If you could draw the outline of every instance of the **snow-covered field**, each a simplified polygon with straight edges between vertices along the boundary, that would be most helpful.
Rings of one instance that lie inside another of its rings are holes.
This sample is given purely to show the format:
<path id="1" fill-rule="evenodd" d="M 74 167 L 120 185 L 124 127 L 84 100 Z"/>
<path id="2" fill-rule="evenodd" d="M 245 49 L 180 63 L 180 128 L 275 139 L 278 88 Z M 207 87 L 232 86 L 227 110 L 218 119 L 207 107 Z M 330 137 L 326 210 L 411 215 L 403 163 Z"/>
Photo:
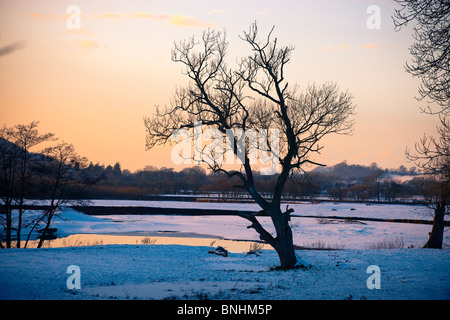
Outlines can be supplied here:
<path id="1" fill-rule="evenodd" d="M 276 254 L 271 250 L 264 250 L 260 256 L 232 253 L 227 257 L 208 254 L 209 247 L 169 245 L 110 245 L 68 248 L 0 250 L 0 299 L 259 299 L 411 299 L 450 299 L 450 252 L 445 250 L 407 249 L 379 250 L 305 251 L 298 251 L 302 258 L 313 265 L 307 270 L 275 271 L 269 270 L 278 263 Z M 71 275 L 66 269 L 72 264 L 80 268 L 80 289 L 68 289 L 67 281 Z M 380 289 L 368 289 L 367 281 L 371 275 L 367 270 L 372 264 L 380 267 Z"/>
<path id="2" fill-rule="evenodd" d="M 364 221 L 349 223 L 323 217 L 334 216 L 421 219 L 432 219 L 427 208 L 416 206 L 345 204 L 291 204 L 297 215 L 313 215 L 319 218 L 292 217 L 295 245 L 311 247 L 333 247 L 345 250 L 298 250 L 297 254 L 313 266 L 307 270 L 278 271 L 269 269 L 280 263 L 274 250 L 262 250 L 260 256 L 246 254 L 250 244 L 242 241 L 224 241 L 219 238 L 247 240 L 255 240 L 259 237 L 253 229 L 247 229 L 248 220 L 232 216 L 185 216 L 143 215 L 87 216 L 66 207 L 51 227 L 58 227 L 59 242 L 52 243 L 52 248 L 0 250 L 0 299 L 265 299 L 450 299 L 450 253 L 448 249 L 440 250 L 420 249 L 431 230 L 431 225 Z M 96 205 L 156 206 L 218 208 L 252 210 L 257 208 L 250 204 L 237 204 L 162 202 L 112 202 L 94 201 Z M 66 281 L 72 276 L 66 269 L 71 265 L 79 266 L 81 289 L 69 288 Z M 380 289 L 369 289 L 367 283 L 372 274 L 366 272 L 370 265 L 379 266 Z M 220 244 L 231 251 L 228 257 L 208 254 L 209 249 Z M 401 245 L 404 249 L 368 249 L 383 246 L 379 243 Z M 270 230 L 269 218 L 260 218 L 263 224 Z M 447 230 L 445 234 L 447 244 L 449 235 Z"/>

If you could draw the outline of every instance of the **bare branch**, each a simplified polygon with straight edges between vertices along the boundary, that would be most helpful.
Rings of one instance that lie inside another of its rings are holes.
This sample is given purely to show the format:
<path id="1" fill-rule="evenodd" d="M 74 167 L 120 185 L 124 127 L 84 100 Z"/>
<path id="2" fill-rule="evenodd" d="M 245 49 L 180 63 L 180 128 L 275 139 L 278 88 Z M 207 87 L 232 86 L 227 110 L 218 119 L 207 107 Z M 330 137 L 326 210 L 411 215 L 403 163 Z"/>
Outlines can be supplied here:
<path id="1" fill-rule="evenodd" d="M 251 225 L 246 228 L 252 228 L 256 230 L 260 236 L 260 239 L 273 246 L 274 248 L 275 244 L 275 240 L 273 236 L 270 233 L 265 230 L 256 218 L 254 214 L 248 214 L 240 212 L 238 215 L 250 221 Z"/>
<path id="2" fill-rule="evenodd" d="M 260 41 L 256 22 L 240 38 L 250 46 L 251 54 L 239 60 L 237 70 L 230 69 L 225 62 L 227 44 L 224 33 L 209 30 L 204 33 L 201 40 L 197 41 L 193 38 L 175 45 L 172 55 L 172 60 L 182 64 L 184 68 L 183 72 L 190 80 L 189 85 L 175 92 L 171 105 L 162 109 L 158 108 L 153 118 L 143 118 L 147 131 L 147 149 L 170 142 L 171 135 L 178 129 L 194 130 L 196 121 L 200 121 L 205 129 L 212 128 L 222 133 L 252 130 L 258 131 L 263 138 L 254 145 L 248 138 L 234 136 L 232 150 L 235 158 L 243 154 L 242 164 L 239 170 L 226 170 L 218 159 L 215 152 L 202 158 L 212 171 L 225 173 L 229 177 L 237 176 L 242 183 L 241 187 L 245 189 L 259 206 L 272 218 L 277 234 L 276 239 L 266 232 L 254 216 L 244 216 L 265 241 L 280 249 L 280 243 L 287 241 L 289 254 L 286 265 L 291 267 L 296 263 L 292 243 L 292 233 L 287 222 L 292 211 L 288 209 L 283 213 L 280 209 L 281 196 L 288 177 L 294 168 L 300 170 L 305 163 L 320 165 L 309 157 L 323 148 L 318 143 L 325 136 L 332 133 L 347 134 L 351 132 L 353 121 L 349 120 L 354 113 L 353 97 L 349 94 L 340 92 L 335 84 L 325 84 L 321 86 L 311 85 L 303 92 L 298 92 L 298 87 L 289 85 L 285 78 L 285 68 L 291 59 L 292 46 L 281 46 L 276 38 L 272 36 L 274 28 Z M 253 168 L 249 158 L 249 146 L 257 148 L 260 154 L 270 154 L 282 168 L 276 179 L 271 200 L 264 199 L 255 187 Z M 272 129 L 277 130 L 279 141 L 273 141 L 262 134 Z M 285 256 L 286 251 L 279 251 L 280 256 Z M 274 142 L 279 143 L 279 148 L 275 148 Z"/>
<path id="3" fill-rule="evenodd" d="M 396 30 L 400 30 L 404 26 L 412 21 L 416 23 L 413 29 L 413 36 L 416 41 L 410 48 L 410 52 L 412 56 L 412 62 L 405 65 L 406 71 L 416 77 L 420 78 L 422 82 L 419 88 L 419 92 L 420 96 L 417 100 L 429 99 L 438 105 L 439 109 L 435 112 L 431 107 L 425 108 L 421 108 L 423 112 L 434 114 L 439 112 L 447 116 L 450 111 L 450 7 L 448 1 L 432 0 L 395 0 L 401 8 L 395 10 L 393 19 Z"/>

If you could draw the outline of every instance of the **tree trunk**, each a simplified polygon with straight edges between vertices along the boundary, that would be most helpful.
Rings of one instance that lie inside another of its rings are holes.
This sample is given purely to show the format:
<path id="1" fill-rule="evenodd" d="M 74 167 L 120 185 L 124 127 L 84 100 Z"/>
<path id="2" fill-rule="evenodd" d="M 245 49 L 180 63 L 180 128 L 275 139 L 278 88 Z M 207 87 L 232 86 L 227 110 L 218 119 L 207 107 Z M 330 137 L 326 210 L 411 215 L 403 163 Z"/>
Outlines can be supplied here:
<path id="1" fill-rule="evenodd" d="M 46 215 L 47 219 L 45 223 L 46 223 L 43 231 L 41 237 L 37 246 L 37 248 L 41 248 L 45 240 L 45 238 L 48 234 L 48 231 L 50 227 L 53 216 L 55 213 L 57 208 L 54 204 L 54 200 L 52 198 L 51 205 L 51 206 Z"/>
<path id="2" fill-rule="evenodd" d="M 6 214 L 6 248 L 11 248 L 12 228 L 12 213 L 10 209 L 8 207 Z"/>
<path id="3" fill-rule="evenodd" d="M 277 209 L 271 212 L 263 211 L 265 213 L 270 215 L 276 230 L 277 236 L 274 238 L 270 233 L 265 230 L 256 218 L 255 214 L 241 213 L 238 215 L 248 220 L 253 224 L 247 227 L 250 228 L 254 228 L 260 236 L 260 239 L 272 246 L 276 251 L 279 257 L 281 269 L 291 269 L 297 266 L 301 266 L 308 267 L 308 264 L 298 260 L 294 248 L 292 231 L 288 221 L 290 210 L 284 213 Z"/>
<path id="4" fill-rule="evenodd" d="M 275 241 L 275 249 L 279 257 L 280 261 L 280 265 L 281 269 L 291 269 L 297 266 L 297 259 L 294 248 L 293 241 L 292 231 L 289 225 L 287 224 L 283 231 L 276 236 Z"/>
<path id="5" fill-rule="evenodd" d="M 445 204 L 438 203 L 435 209 L 435 211 L 432 230 L 431 232 L 428 240 L 424 246 L 424 248 L 437 248 L 442 249 L 443 240 L 444 226 Z"/>
<path id="6" fill-rule="evenodd" d="M 48 232 L 50 225 L 50 219 L 48 219 L 44 228 L 41 235 L 40 239 L 38 243 L 37 248 L 41 248 L 43 244 L 46 239 L 47 234 L 48 236 Z"/>
<path id="7" fill-rule="evenodd" d="M 279 256 L 281 269 L 290 269 L 294 268 L 297 264 L 297 257 L 295 253 L 293 241 L 293 237 L 292 230 L 289 224 L 289 212 L 283 212 L 279 209 L 275 209 L 275 212 L 272 212 L 271 215 L 277 234 L 276 238 L 274 240 L 274 244 L 273 246 Z"/>

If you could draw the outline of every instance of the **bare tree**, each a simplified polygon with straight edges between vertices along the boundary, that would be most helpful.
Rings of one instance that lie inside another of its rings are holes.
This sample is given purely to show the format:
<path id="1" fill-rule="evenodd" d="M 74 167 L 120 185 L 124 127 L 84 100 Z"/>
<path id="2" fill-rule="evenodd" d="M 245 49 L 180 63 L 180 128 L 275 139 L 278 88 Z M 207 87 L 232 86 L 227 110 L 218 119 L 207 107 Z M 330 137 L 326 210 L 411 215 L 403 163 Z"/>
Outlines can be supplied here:
<path id="1" fill-rule="evenodd" d="M 0 219 L 0 223 L 5 233 L 2 237 L 5 242 L 5 248 L 11 248 L 13 240 L 13 232 L 16 231 L 16 247 L 27 247 L 28 243 L 33 232 L 36 228 L 44 226 L 41 239 L 37 246 L 41 247 L 51 224 L 52 219 L 62 205 L 72 202 L 78 203 L 82 200 L 71 200 L 81 191 L 96 181 L 93 177 L 85 177 L 82 171 L 87 165 L 87 159 L 79 156 L 72 145 L 64 142 L 46 148 L 38 152 L 31 152 L 31 148 L 43 143 L 56 140 L 53 134 L 40 134 L 37 127 L 39 122 L 33 122 L 27 125 L 18 125 L 14 127 L 4 127 L 0 129 Z M 35 210 L 33 214 L 25 214 L 26 200 L 30 200 L 35 195 L 34 190 L 39 188 L 40 196 L 44 195 L 49 202 L 48 209 L 41 212 Z M 23 229 L 27 230 L 26 240 L 22 241 Z M 4 245 L 0 241 L 0 246 Z"/>
<path id="2" fill-rule="evenodd" d="M 172 51 L 172 60 L 185 66 L 183 71 L 190 81 L 188 86 L 177 90 L 171 105 L 163 109 L 158 108 L 153 117 L 143 119 L 147 130 L 147 149 L 170 142 L 172 135 L 180 129 L 191 130 L 195 137 L 199 121 L 205 129 L 212 128 L 221 133 L 224 138 L 216 137 L 218 145 L 231 152 L 237 157 L 241 157 L 242 163 L 239 169 L 229 169 L 223 165 L 217 153 L 207 152 L 204 147 L 202 160 L 215 172 L 224 172 L 230 177 L 238 177 L 241 183 L 240 188 L 245 189 L 262 209 L 259 213 L 271 217 L 276 234 L 272 235 L 258 221 L 257 214 L 240 214 L 252 223 L 249 227 L 257 231 L 261 239 L 272 246 L 276 251 L 280 259 L 281 268 L 289 269 L 301 264 L 294 251 L 292 230 L 289 224 L 292 209 L 281 210 L 281 200 L 286 181 L 293 170 L 301 170 L 307 164 L 321 165 L 310 158 L 312 154 L 319 153 L 322 147 L 318 142 L 325 136 L 332 133 L 349 134 L 354 123 L 349 118 L 354 112 L 351 95 L 347 92 L 340 92 L 335 84 L 311 85 L 302 92 L 295 86 L 290 86 L 285 77 L 285 68 L 291 58 L 293 46 L 279 46 L 277 38 L 272 37 L 273 28 L 261 41 L 256 23 L 240 38 L 250 46 L 251 54 L 238 61 L 238 67 L 234 70 L 228 66 L 225 60 L 228 46 L 225 32 L 210 30 L 204 32 L 200 42 L 193 38 L 175 45 Z M 268 135 L 260 134 L 263 138 L 256 145 L 260 153 L 272 155 L 279 169 L 271 198 L 263 198 L 255 186 L 254 173 L 255 166 L 251 159 L 250 149 L 252 142 L 237 133 L 252 130 L 267 133 L 269 129 L 276 129 L 279 134 L 277 141 Z M 277 142 L 280 148 L 274 148 Z"/>
<path id="3" fill-rule="evenodd" d="M 419 88 L 420 100 L 428 98 L 439 105 L 440 109 L 436 111 L 432 111 L 430 107 L 425 111 L 429 113 L 434 113 L 434 112 L 446 114 L 450 111 L 450 5 L 450 1 L 436 0 L 395 0 L 401 8 L 395 10 L 393 20 L 397 31 L 412 21 L 416 23 L 413 28 L 413 36 L 416 41 L 410 48 L 410 52 L 413 58 L 412 63 L 407 63 L 405 67 L 408 73 L 421 79 L 422 83 Z"/>
<path id="4" fill-rule="evenodd" d="M 448 213 L 448 206 L 450 203 L 450 124 L 444 117 L 440 117 L 441 124 L 438 128 L 439 139 L 425 135 L 415 146 L 414 152 L 409 149 L 406 150 L 406 155 L 409 160 L 415 163 L 424 174 L 425 177 L 418 186 L 425 199 L 434 209 L 434 217 L 432 230 L 428 240 L 424 247 L 431 248 L 442 248 L 443 242 L 443 235 L 445 227 L 444 220 L 445 213 Z"/>
<path id="5" fill-rule="evenodd" d="M 40 248 L 45 240 L 50 228 L 52 220 L 60 207 L 69 204 L 78 204 L 81 200 L 69 198 L 69 192 L 70 196 L 74 196 L 74 190 L 84 189 L 88 185 L 80 174 L 81 169 L 86 168 L 88 161 L 87 159 L 78 155 L 75 150 L 72 144 L 63 142 L 54 146 L 44 149 L 42 153 L 45 155 L 46 159 L 41 170 L 42 174 L 42 182 L 49 188 L 49 207 L 34 223 L 33 228 L 40 225 L 41 221 L 45 224 L 37 247 Z"/>
<path id="6" fill-rule="evenodd" d="M 415 23 L 413 30 L 413 36 L 416 41 L 410 48 L 410 52 L 413 58 L 412 64 L 406 64 L 406 71 L 416 77 L 420 78 L 422 83 L 419 88 L 420 100 L 427 98 L 440 107 L 434 112 L 430 106 L 421 110 L 430 114 L 439 114 L 441 124 L 438 128 L 439 139 L 425 135 L 415 146 L 415 153 L 407 148 L 406 153 L 407 158 L 416 164 L 427 177 L 428 183 L 424 184 L 430 189 L 421 188 L 427 200 L 435 207 L 435 213 L 432 231 L 425 247 L 442 248 L 444 225 L 444 217 L 449 198 L 450 180 L 448 169 L 450 156 L 449 149 L 450 136 L 449 123 L 446 118 L 450 111 L 450 2 L 439 0 L 396 0 L 400 7 L 396 10 L 393 18 L 396 29 L 400 29 L 411 21 Z"/>
<path id="7" fill-rule="evenodd" d="M 4 215 L 1 220 L 6 232 L 6 246 L 10 248 L 13 226 L 13 220 L 12 209 L 16 207 L 18 212 L 16 228 L 17 248 L 21 246 L 21 234 L 23 225 L 24 203 L 28 188 L 36 177 L 34 168 L 40 160 L 40 155 L 36 153 L 32 153 L 31 149 L 44 142 L 53 140 L 54 135 L 50 133 L 44 134 L 40 134 L 37 128 L 38 122 L 34 121 L 27 125 L 19 125 L 9 128 L 5 126 L 0 130 L 0 150 L 1 154 L 0 165 L 1 170 L 0 177 L 0 196 L 2 197 L 1 210 Z"/>
<path id="8" fill-rule="evenodd" d="M 18 148 L 12 143 L 10 143 L 8 139 L 10 135 L 9 129 L 5 126 L 0 129 L 0 164 L 1 168 L 0 179 L 0 194 L 1 198 L 0 207 L 0 222 L 6 234 L 0 234 L 1 238 L 0 247 L 3 248 L 2 242 L 4 237 L 6 247 L 11 248 L 12 231 L 13 217 L 12 212 L 15 198 L 16 180 L 16 173 L 18 170 Z"/>

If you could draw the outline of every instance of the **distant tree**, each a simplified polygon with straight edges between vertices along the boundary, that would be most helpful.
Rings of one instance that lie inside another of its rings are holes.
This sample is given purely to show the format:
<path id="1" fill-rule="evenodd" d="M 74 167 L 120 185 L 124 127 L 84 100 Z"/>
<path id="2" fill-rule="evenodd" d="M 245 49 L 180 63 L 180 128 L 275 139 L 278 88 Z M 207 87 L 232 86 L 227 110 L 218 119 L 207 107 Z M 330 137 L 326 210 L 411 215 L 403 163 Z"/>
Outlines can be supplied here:
<path id="1" fill-rule="evenodd" d="M 42 222 L 44 226 L 42 230 L 40 240 L 37 247 L 40 248 L 45 240 L 53 218 L 61 206 L 69 204 L 79 204 L 82 200 L 72 197 L 76 195 L 81 196 L 80 192 L 89 185 L 88 180 L 83 175 L 82 169 L 87 168 L 87 159 L 80 156 L 76 153 L 73 145 L 63 142 L 54 146 L 44 149 L 42 153 L 45 155 L 45 161 L 42 165 L 41 174 L 42 172 L 41 183 L 46 185 L 49 191 L 48 197 L 49 203 L 49 207 L 35 222 L 33 228 L 40 226 Z"/>
<path id="2" fill-rule="evenodd" d="M 30 192 L 30 187 L 36 178 L 36 168 L 39 162 L 43 160 L 40 154 L 30 152 L 37 146 L 42 143 L 54 140 L 54 135 L 50 133 L 44 134 L 40 134 L 37 128 L 38 122 L 34 121 L 29 124 L 25 125 L 20 124 L 13 127 L 8 127 L 4 126 L 0 130 L 0 195 L 1 199 L 0 203 L 1 213 L 0 222 L 5 231 L 5 244 L 7 248 L 11 248 L 12 238 L 12 232 L 15 228 L 16 234 L 16 245 L 19 249 L 21 245 L 22 230 L 24 223 L 25 201 Z M 13 217 L 13 209 L 17 210 L 17 217 Z"/>
<path id="3" fill-rule="evenodd" d="M 397 171 L 399 174 L 404 175 L 408 173 L 408 172 L 405 166 L 404 165 L 400 165 Z"/>
<path id="4" fill-rule="evenodd" d="M 0 241 L 0 245 L 8 248 L 12 247 L 13 231 L 16 231 L 16 247 L 27 247 L 33 231 L 43 227 L 42 234 L 37 247 L 41 247 L 50 227 L 52 219 L 62 205 L 72 202 L 79 203 L 79 199 L 85 195 L 80 192 L 89 185 L 97 181 L 87 169 L 87 160 L 76 154 L 73 146 L 63 142 L 38 151 L 33 150 L 37 145 L 51 142 L 57 140 L 52 133 L 40 134 L 37 127 L 39 122 L 33 122 L 27 125 L 18 125 L 14 127 L 3 127 L 0 131 L 0 204 L 1 213 L 0 223 L 5 233 Z M 48 209 L 40 211 L 36 210 L 31 214 L 25 210 L 25 200 L 29 201 L 35 197 L 48 200 Z M 25 241 L 23 231 L 25 227 L 28 233 Z"/>
<path id="5" fill-rule="evenodd" d="M 205 169 L 199 166 L 196 166 L 192 167 L 186 168 L 181 171 L 181 173 L 186 184 L 185 190 L 190 189 L 194 195 L 198 193 L 201 186 L 205 183 L 206 175 Z"/>
<path id="6" fill-rule="evenodd" d="M 122 173 L 121 166 L 119 162 L 116 162 L 112 170 L 112 174 L 117 177 L 118 175 L 119 177 Z"/>
<path id="7" fill-rule="evenodd" d="M 427 201 L 434 209 L 434 218 L 432 230 L 429 239 L 424 247 L 433 248 L 442 248 L 444 228 L 444 217 L 448 212 L 448 207 L 450 203 L 450 123 L 441 117 L 441 125 L 438 129 L 439 139 L 425 135 L 415 146 L 415 151 L 406 150 L 406 156 L 411 161 L 421 170 L 425 177 L 421 184 L 418 184 L 420 190 Z"/>
<path id="8" fill-rule="evenodd" d="M 113 167 L 110 165 L 108 165 L 104 170 L 104 174 L 107 176 L 112 176 L 113 174 Z"/>
<path id="9" fill-rule="evenodd" d="M 384 171 L 381 169 L 375 164 L 371 164 L 370 169 L 370 173 L 364 180 L 364 182 L 371 197 L 375 197 L 378 201 L 380 201 L 381 193 L 382 189 L 381 182 Z"/>
<path id="10" fill-rule="evenodd" d="M 341 202 L 344 201 L 344 200 L 348 193 L 348 188 L 344 187 L 337 186 L 333 187 L 328 190 L 328 194 L 331 199 L 335 201 Z"/>
<path id="11" fill-rule="evenodd" d="M 392 202 L 395 201 L 400 192 L 400 185 L 395 181 L 391 178 L 385 178 L 383 182 L 382 192 L 383 192 L 385 200 Z"/>
<path id="12" fill-rule="evenodd" d="M 305 199 L 305 200 L 313 198 L 314 194 L 319 192 L 319 184 L 315 179 L 316 175 L 312 174 L 302 173 L 304 174 L 295 174 L 291 175 L 291 179 L 287 182 L 286 187 L 286 191 L 290 193 L 291 197 L 295 199 L 299 197 L 301 199 Z"/>
<path id="13" fill-rule="evenodd" d="M 238 177 L 241 183 L 240 188 L 246 191 L 261 208 L 262 213 L 271 217 L 276 233 L 275 237 L 260 224 L 255 214 L 242 216 L 251 222 L 251 227 L 257 231 L 261 239 L 271 245 L 277 251 L 282 269 L 290 269 L 301 263 L 297 258 L 294 250 L 292 230 L 289 224 L 292 209 L 281 210 L 281 198 L 287 181 L 292 170 L 301 170 L 305 164 L 319 164 L 310 158 L 323 148 L 318 144 L 324 136 L 334 133 L 346 134 L 351 131 L 353 123 L 350 119 L 354 112 L 352 97 L 348 92 L 341 92 L 335 84 L 328 83 L 320 86 L 314 85 L 310 86 L 303 92 L 299 92 L 296 86 L 289 85 L 285 78 L 285 69 L 291 58 L 293 46 L 279 46 L 277 38 L 272 37 L 273 28 L 261 41 L 256 22 L 240 38 L 250 46 L 251 54 L 238 61 L 237 70 L 232 70 L 225 61 L 228 44 L 224 33 L 212 29 L 204 32 L 200 42 L 194 38 L 176 45 L 172 52 L 172 60 L 181 63 L 184 67 L 184 74 L 191 80 L 188 86 L 176 91 L 173 104 L 165 109 L 158 109 L 153 117 L 144 119 L 147 130 L 147 150 L 159 144 L 167 144 L 176 130 L 183 129 L 195 130 L 197 121 L 201 121 L 205 129 L 214 128 L 224 135 L 232 129 L 235 133 L 239 130 L 278 129 L 280 146 L 278 153 L 273 147 L 273 140 L 263 139 L 265 146 L 259 145 L 259 151 L 274 156 L 276 160 L 274 165 L 281 168 L 274 185 L 271 199 L 264 199 L 256 188 L 254 173 L 255 168 L 249 159 L 248 148 L 243 151 L 237 135 L 233 136 L 234 145 L 231 149 L 236 157 L 242 157 L 242 165 L 240 170 L 228 170 L 214 157 L 202 158 L 214 172 L 224 172 L 230 177 Z"/>
<path id="14" fill-rule="evenodd" d="M 357 183 L 353 185 L 347 190 L 355 197 L 353 198 L 357 201 L 362 201 L 366 199 L 368 195 L 368 186 L 365 184 L 361 183 Z"/>

